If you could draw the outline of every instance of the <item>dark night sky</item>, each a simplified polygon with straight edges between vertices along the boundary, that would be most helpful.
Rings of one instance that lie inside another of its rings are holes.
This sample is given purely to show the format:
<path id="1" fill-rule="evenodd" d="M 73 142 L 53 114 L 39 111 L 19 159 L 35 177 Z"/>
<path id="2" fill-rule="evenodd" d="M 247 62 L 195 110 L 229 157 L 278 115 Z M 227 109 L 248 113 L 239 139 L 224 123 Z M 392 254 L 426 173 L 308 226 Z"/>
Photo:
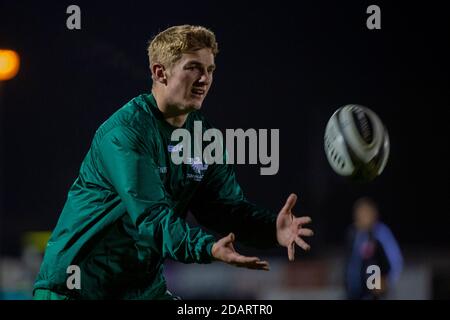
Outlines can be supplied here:
<path id="1" fill-rule="evenodd" d="M 151 90 L 146 51 L 147 41 L 156 33 L 174 24 L 201 24 L 215 31 L 220 47 L 213 87 L 203 107 L 208 118 L 220 128 L 280 128 L 280 172 L 274 176 L 259 176 L 259 166 L 237 166 L 238 178 L 247 196 L 256 203 L 278 211 L 291 191 L 300 194 L 297 213 L 313 216 L 316 234 L 313 244 L 322 247 L 343 242 L 346 226 L 350 223 L 352 202 L 361 195 L 369 195 L 379 202 L 382 216 L 403 244 L 450 245 L 449 218 L 449 148 L 448 131 L 449 85 L 448 18 L 439 6 L 426 4 L 367 2 L 343 3 L 319 1 L 303 1 L 299 4 L 258 5 L 241 2 L 167 2 L 158 5 L 149 1 L 106 2 L 54 1 L 0 1 L 0 47 L 16 49 L 21 55 L 21 70 L 16 78 L 4 84 L 1 111 L 3 187 L 3 203 L 0 232 L 3 253 L 16 253 L 21 231 L 52 229 L 64 203 L 67 190 L 76 177 L 80 163 L 88 149 L 95 130 L 111 114 L 134 96 Z M 365 104 L 379 114 L 390 132 L 391 156 L 384 173 L 370 184 L 352 184 L 336 175 L 328 164 L 323 149 L 324 126 L 335 109 L 349 103 Z M 66 27 L 66 7 L 71 4 L 79 4 L 82 14 L 82 30 L 70 32 Z M 366 29 L 366 7 L 371 4 L 381 5 L 382 29 L 374 31 Z"/>

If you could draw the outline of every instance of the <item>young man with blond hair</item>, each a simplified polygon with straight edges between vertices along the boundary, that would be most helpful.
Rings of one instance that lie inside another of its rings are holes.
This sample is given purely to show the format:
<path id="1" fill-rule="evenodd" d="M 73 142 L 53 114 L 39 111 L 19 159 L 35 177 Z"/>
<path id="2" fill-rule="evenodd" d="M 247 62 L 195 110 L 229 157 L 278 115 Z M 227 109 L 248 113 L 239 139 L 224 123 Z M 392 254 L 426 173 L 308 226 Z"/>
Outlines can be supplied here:
<path id="1" fill-rule="evenodd" d="M 309 217 L 295 217 L 291 211 L 297 197 L 292 193 L 278 215 L 258 207 L 246 200 L 236 178 L 232 167 L 228 164 L 215 164 L 196 166 L 192 163 L 176 165 L 170 159 L 175 146 L 170 135 L 177 127 L 193 132 L 194 121 L 202 121 L 203 131 L 212 127 L 199 111 L 212 83 L 218 46 L 213 32 L 203 27 L 183 25 L 169 28 L 155 36 L 148 47 L 150 66 L 153 83 L 151 93 L 138 96 L 114 113 L 96 132 L 91 147 L 81 165 L 79 175 L 69 191 L 66 203 L 49 241 L 39 275 L 35 283 L 35 299 L 173 299 L 167 290 L 163 274 L 163 261 L 168 258 L 185 263 L 209 263 L 216 260 L 240 267 L 269 271 L 269 264 L 256 257 L 247 257 L 236 252 L 233 246 L 234 239 L 255 247 L 283 246 L 288 248 L 289 259 L 293 261 L 296 244 L 308 251 L 309 247 L 300 236 L 312 236 L 312 231 L 302 226 L 310 221 Z M 212 235 L 198 227 L 191 227 L 184 221 L 189 210 L 200 224 L 226 236 L 217 241 Z M 73 266 L 79 271 L 79 285 L 69 285 L 67 269 Z"/>

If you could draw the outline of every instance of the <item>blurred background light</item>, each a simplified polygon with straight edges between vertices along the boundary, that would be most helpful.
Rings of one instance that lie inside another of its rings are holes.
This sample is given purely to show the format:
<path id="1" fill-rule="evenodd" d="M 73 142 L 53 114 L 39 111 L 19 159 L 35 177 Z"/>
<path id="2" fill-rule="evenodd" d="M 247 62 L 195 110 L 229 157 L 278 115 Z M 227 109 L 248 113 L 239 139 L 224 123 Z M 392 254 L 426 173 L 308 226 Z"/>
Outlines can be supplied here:
<path id="1" fill-rule="evenodd" d="M 9 80 L 15 77 L 17 74 L 19 70 L 20 64 L 20 59 L 18 53 L 12 50 L 10 50 L 0 49 L 0 81 L 4 81 Z"/>

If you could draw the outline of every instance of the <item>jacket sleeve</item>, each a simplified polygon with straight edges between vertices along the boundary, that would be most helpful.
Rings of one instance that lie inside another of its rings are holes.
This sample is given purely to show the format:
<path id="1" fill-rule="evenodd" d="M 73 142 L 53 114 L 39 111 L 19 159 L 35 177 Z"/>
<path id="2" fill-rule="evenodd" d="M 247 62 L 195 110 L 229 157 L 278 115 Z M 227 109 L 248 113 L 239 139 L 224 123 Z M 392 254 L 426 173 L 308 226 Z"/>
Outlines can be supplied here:
<path id="1" fill-rule="evenodd" d="M 387 225 L 379 222 L 375 230 L 376 230 L 376 237 L 380 244 L 386 258 L 389 269 L 389 279 L 392 285 L 396 283 L 399 278 L 403 268 L 403 257 L 399 245 L 392 232 Z"/>
<path id="2" fill-rule="evenodd" d="M 148 143 L 132 128 L 122 127 L 113 128 L 99 141 L 99 152 L 100 164 L 106 177 L 120 197 L 140 234 L 164 258 L 169 257 L 177 261 L 185 263 L 207 263 L 212 261 L 211 250 L 215 238 L 199 228 L 191 228 L 174 210 L 174 205 L 170 197 L 166 192 L 159 175 L 159 169 L 151 155 Z"/>
<path id="3" fill-rule="evenodd" d="M 237 240 L 247 245 L 257 248 L 268 248 L 276 246 L 277 242 L 276 237 L 276 215 L 267 209 L 261 208 L 253 204 L 246 199 L 241 188 L 236 179 L 233 167 L 229 164 L 213 164 L 206 176 L 202 186 L 195 196 L 190 208 L 197 221 L 204 226 L 222 234 L 230 232 L 235 232 Z"/>

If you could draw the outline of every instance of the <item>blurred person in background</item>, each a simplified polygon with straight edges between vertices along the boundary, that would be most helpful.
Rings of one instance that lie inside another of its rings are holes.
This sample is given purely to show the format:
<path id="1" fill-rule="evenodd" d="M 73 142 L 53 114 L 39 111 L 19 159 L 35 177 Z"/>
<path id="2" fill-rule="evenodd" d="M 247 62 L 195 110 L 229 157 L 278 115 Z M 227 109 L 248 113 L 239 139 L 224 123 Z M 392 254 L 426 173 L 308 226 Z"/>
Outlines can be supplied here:
<path id="1" fill-rule="evenodd" d="M 370 300 L 387 298 L 388 293 L 394 286 L 400 275 L 403 265 L 403 258 L 398 244 L 390 228 L 379 220 L 379 214 L 377 205 L 373 200 L 367 197 L 364 197 L 357 200 L 353 207 L 353 223 L 349 228 L 347 240 L 347 251 L 348 253 L 345 279 L 346 295 L 348 299 L 353 299 Z M 382 286 L 378 289 L 371 289 L 368 287 L 367 280 L 374 273 L 367 270 L 370 265 L 377 265 L 380 269 L 381 277 L 380 282 Z"/>

